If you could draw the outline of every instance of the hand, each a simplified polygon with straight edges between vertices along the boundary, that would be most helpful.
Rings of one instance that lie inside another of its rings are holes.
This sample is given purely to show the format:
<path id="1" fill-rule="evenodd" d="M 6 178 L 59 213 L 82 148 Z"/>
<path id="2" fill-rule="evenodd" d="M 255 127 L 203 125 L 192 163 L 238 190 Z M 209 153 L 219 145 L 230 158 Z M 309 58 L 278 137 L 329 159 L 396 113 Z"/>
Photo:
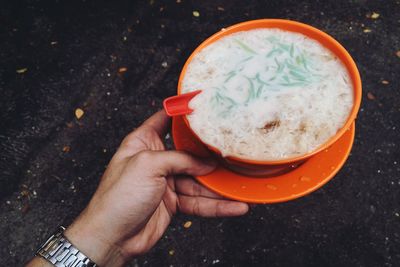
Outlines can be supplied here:
<path id="1" fill-rule="evenodd" d="M 160 111 L 147 120 L 143 125 L 125 138 L 110 163 L 102 178 L 99 186 L 88 206 L 70 227 L 66 230 L 65 235 L 71 242 L 100 266 L 121 266 L 134 256 L 145 253 L 159 240 L 169 224 L 173 215 L 179 211 L 190 214 L 208 217 L 231 216 L 244 215 L 248 210 L 248 204 L 225 200 L 220 196 L 206 189 L 186 175 L 204 175 L 212 171 L 216 164 L 208 160 L 197 158 L 181 151 L 166 151 L 162 140 L 168 127 L 169 120 L 164 112 Z M 177 177 L 178 174 L 187 176 Z"/>

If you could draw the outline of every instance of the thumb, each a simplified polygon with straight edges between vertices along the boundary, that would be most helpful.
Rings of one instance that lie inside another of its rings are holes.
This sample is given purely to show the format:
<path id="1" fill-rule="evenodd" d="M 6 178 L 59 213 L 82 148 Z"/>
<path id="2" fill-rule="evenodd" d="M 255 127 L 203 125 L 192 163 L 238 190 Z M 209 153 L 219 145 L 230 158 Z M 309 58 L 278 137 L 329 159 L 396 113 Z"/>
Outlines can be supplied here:
<path id="1" fill-rule="evenodd" d="M 153 169 L 157 176 L 165 176 L 177 174 L 185 174 L 194 176 L 199 175 L 204 175 L 213 171 L 216 167 L 216 163 L 209 159 L 203 159 L 189 154 L 183 151 L 145 151 L 139 153 L 139 158 L 144 156 L 144 160 L 147 164 L 142 165 L 145 166 L 149 164 L 153 165 Z"/>

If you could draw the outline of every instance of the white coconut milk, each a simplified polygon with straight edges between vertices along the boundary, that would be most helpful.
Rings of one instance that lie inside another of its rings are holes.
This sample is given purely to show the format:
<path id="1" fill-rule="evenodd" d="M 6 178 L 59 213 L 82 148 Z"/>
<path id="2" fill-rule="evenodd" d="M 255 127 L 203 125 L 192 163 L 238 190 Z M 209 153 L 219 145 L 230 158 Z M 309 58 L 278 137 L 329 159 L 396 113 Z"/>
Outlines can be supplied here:
<path id="1" fill-rule="evenodd" d="M 257 29 L 236 33 L 226 36 L 211 44 L 199 52 L 188 65 L 182 84 L 182 93 L 200 89 L 204 91 L 191 100 L 190 107 L 195 111 L 187 117 L 191 127 L 203 141 L 217 148 L 226 156 L 230 155 L 257 160 L 278 160 L 305 154 L 316 149 L 334 135 L 344 124 L 353 105 L 353 92 L 351 80 L 343 63 L 331 52 L 317 41 L 301 34 L 275 29 Z"/>

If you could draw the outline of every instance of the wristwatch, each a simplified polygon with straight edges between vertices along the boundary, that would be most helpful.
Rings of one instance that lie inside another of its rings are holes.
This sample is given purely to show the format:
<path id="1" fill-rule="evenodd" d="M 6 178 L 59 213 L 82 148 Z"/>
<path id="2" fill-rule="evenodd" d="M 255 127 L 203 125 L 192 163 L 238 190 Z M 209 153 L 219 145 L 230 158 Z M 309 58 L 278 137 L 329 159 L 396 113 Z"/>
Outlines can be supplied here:
<path id="1" fill-rule="evenodd" d="M 58 267 L 98 267 L 96 264 L 81 252 L 72 244 L 67 240 L 63 234 L 66 227 L 60 226 L 56 232 L 40 247 L 36 253 L 36 255 L 44 258 L 55 266 Z"/>

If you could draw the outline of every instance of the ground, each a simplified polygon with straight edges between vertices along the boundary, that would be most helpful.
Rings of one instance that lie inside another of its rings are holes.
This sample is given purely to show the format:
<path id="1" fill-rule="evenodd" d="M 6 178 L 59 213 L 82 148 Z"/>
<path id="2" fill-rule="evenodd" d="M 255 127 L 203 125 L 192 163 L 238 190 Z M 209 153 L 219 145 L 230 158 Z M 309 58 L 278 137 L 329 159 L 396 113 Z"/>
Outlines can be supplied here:
<path id="1" fill-rule="evenodd" d="M 203 219 L 182 215 L 177 216 L 163 238 L 149 253 L 134 260 L 131 266 L 400 266 L 400 83 L 400 1 L 339 0 L 319 1 L 156 1 L 30 1 L 3 2 L 0 12 L 0 159 L 0 266 L 19 266 L 32 255 L 40 243 L 60 224 L 68 225 L 88 202 L 107 164 L 123 137 L 161 106 L 162 99 L 175 93 L 179 73 L 190 52 L 207 37 L 225 27 L 235 23 L 258 18 L 283 18 L 297 20 L 322 29 L 342 43 L 355 59 L 363 81 L 363 100 L 356 125 L 356 140 L 350 157 L 338 175 L 321 189 L 303 198 L 286 203 L 254 206 L 247 216 L 231 219 Z M 74 113 L 80 107 L 85 114 L 78 120 Z M 191 227 L 183 228 L 185 221 L 192 221 Z"/>

